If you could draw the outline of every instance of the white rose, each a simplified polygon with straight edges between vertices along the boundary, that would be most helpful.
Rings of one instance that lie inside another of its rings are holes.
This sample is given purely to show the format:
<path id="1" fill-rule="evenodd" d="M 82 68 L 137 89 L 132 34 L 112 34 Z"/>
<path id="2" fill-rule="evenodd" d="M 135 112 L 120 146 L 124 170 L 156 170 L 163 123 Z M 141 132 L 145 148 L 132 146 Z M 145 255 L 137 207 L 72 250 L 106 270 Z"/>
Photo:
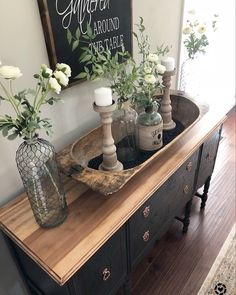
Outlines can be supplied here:
<path id="1" fill-rule="evenodd" d="M 162 74 L 166 71 L 166 67 L 160 64 L 157 64 L 156 68 L 158 72 L 158 73 Z"/>
<path id="2" fill-rule="evenodd" d="M 60 70 L 64 72 L 64 73 L 67 77 L 71 77 L 71 70 L 70 66 L 64 63 L 57 63 L 56 67 L 58 71 L 59 70 Z"/>
<path id="3" fill-rule="evenodd" d="M 56 78 L 51 77 L 49 80 L 49 85 L 52 90 L 56 93 L 59 94 L 61 90 L 61 87 Z"/>
<path id="4" fill-rule="evenodd" d="M 11 79 L 13 80 L 22 76 L 22 74 L 19 68 L 18 67 L 10 66 L 5 65 L 5 66 L 0 67 L 0 77 L 2 77 L 6 79 Z"/>
<path id="5" fill-rule="evenodd" d="M 47 65 L 43 64 L 41 66 L 42 75 L 46 78 L 48 78 L 52 76 L 53 72 L 50 68 L 47 67 Z M 46 75 L 47 76 L 44 75 L 45 73 Z"/>
<path id="6" fill-rule="evenodd" d="M 153 63 L 157 63 L 159 59 L 157 55 L 155 54 L 149 54 L 147 58 L 148 61 Z"/>
<path id="7" fill-rule="evenodd" d="M 151 74 L 152 72 L 152 68 L 147 66 L 144 67 L 144 72 L 147 74 Z"/>
<path id="8" fill-rule="evenodd" d="M 186 35 L 191 33 L 192 32 L 192 28 L 190 27 L 185 27 L 183 30 L 183 34 L 185 34 Z"/>
<path id="9" fill-rule="evenodd" d="M 69 79 L 62 71 L 55 71 L 54 74 L 55 77 L 61 85 L 66 86 L 68 85 Z"/>
<path id="10" fill-rule="evenodd" d="M 155 84 L 156 83 L 156 79 L 154 75 L 148 74 L 147 76 L 146 74 L 144 78 L 145 80 L 148 84 Z"/>
<path id="11" fill-rule="evenodd" d="M 41 69 L 44 70 L 48 67 L 47 66 L 46 64 L 41 64 Z"/>
<path id="12" fill-rule="evenodd" d="M 198 32 L 201 34 L 204 34 L 206 31 L 206 27 L 202 25 L 203 26 L 199 26 L 198 28 Z"/>

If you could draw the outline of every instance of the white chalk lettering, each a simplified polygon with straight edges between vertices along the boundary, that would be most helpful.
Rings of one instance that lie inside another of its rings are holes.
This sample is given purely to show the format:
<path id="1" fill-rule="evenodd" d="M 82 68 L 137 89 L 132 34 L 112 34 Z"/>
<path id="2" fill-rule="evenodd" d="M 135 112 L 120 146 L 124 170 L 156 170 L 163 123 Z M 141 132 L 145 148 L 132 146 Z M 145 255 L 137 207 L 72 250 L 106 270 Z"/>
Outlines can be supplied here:
<path id="1" fill-rule="evenodd" d="M 124 35 L 120 35 L 116 36 L 95 42 L 93 42 L 88 46 L 96 51 L 101 52 L 105 49 L 112 50 L 120 48 L 124 45 L 123 43 L 124 39 Z"/>
<path id="2" fill-rule="evenodd" d="M 112 32 L 118 30 L 120 26 L 120 22 L 118 17 L 114 17 L 116 18 L 105 19 L 101 21 L 99 20 L 95 22 L 94 23 L 94 33 L 96 36 L 102 34 Z"/>
<path id="3" fill-rule="evenodd" d="M 58 15 L 62 16 L 62 26 L 65 30 L 69 28 L 72 21 L 72 16 L 76 16 L 80 29 L 83 35 L 86 31 L 86 29 L 87 23 L 91 24 L 91 18 L 93 13 L 97 11 L 102 11 L 106 9 L 110 9 L 110 0 L 62 0 L 56 0 L 56 10 L 58 14 Z M 65 1 L 67 1 L 67 4 L 65 5 Z"/>

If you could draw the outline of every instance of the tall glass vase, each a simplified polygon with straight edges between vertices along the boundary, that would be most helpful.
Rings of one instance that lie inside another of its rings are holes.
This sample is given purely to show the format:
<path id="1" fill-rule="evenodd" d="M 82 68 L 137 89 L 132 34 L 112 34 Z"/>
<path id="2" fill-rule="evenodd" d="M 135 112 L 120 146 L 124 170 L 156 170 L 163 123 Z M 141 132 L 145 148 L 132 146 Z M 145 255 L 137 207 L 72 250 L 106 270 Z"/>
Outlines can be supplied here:
<path id="1" fill-rule="evenodd" d="M 48 228 L 57 226 L 63 222 L 67 215 L 67 208 L 65 196 L 60 178 L 60 175 L 57 167 L 54 148 L 48 141 L 35 137 L 35 138 L 26 140 L 20 145 L 16 153 L 16 163 L 26 191 L 35 218 L 38 224 L 42 227 Z"/>
<path id="2" fill-rule="evenodd" d="M 180 82 L 180 90 L 190 95 L 194 98 L 196 98 L 199 96 L 200 90 L 201 69 L 201 59 L 197 57 L 193 59 L 189 58 L 184 61 L 181 67 Z"/>
<path id="3" fill-rule="evenodd" d="M 125 108 L 120 108 L 115 111 L 113 115 L 112 131 L 115 142 L 118 142 L 117 149 L 117 154 L 118 158 L 122 163 L 127 162 L 135 161 L 137 157 L 137 152 L 135 136 L 136 123 L 138 115 L 136 111 L 130 107 Z"/>

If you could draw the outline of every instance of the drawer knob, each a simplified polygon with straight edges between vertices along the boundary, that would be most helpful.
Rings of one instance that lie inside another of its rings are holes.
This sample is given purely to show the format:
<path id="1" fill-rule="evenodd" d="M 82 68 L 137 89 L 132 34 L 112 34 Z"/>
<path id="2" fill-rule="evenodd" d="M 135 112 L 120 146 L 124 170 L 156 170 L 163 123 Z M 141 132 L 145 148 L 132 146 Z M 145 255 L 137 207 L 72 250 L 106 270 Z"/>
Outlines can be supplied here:
<path id="1" fill-rule="evenodd" d="M 192 166 L 193 168 L 192 162 L 189 162 L 186 167 L 186 170 L 189 172 L 193 171 L 192 170 Z"/>
<path id="2" fill-rule="evenodd" d="M 209 153 L 206 155 L 206 159 L 209 161 L 212 161 L 213 160 L 213 156 Z"/>
<path id="3" fill-rule="evenodd" d="M 145 232 L 143 236 L 143 240 L 144 242 L 148 242 L 149 238 L 150 238 L 150 234 L 149 230 Z"/>
<path id="4" fill-rule="evenodd" d="M 103 282 L 104 281 L 106 281 L 110 278 L 111 274 L 111 273 L 108 268 L 105 268 L 102 273 Z"/>
<path id="5" fill-rule="evenodd" d="M 183 192 L 186 194 L 190 193 L 189 192 L 189 186 L 187 185 L 185 185 L 183 189 Z"/>
<path id="6" fill-rule="evenodd" d="M 143 211 L 143 217 L 146 218 L 150 215 L 150 206 L 149 206 L 145 207 L 145 209 Z"/>

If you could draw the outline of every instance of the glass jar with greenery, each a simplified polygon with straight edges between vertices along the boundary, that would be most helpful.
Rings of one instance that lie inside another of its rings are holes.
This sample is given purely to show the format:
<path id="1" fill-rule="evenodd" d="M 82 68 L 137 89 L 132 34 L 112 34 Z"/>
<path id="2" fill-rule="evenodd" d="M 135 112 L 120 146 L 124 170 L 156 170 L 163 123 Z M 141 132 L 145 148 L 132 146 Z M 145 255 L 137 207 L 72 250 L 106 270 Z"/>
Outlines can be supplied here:
<path id="1" fill-rule="evenodd" d="M 137 122 L 137 141 L 139 149 L 145 151 L 155 151 L 162 147 L 163 144 L 162 139 L 163 124 L 161 115 L 158 112 L 158 108 L 159 104 L 155 98 L 158 91 L 162 91 L 162 76 L 165 71 L 165 67 L 159 63 L 159 56 L 163 56 L 169 51 L 169 47 L 163 45 L 157 48 L 156 52 L 152 53 L 150 51 L 149 37 L 145 32 L 145 28 L 143 18 L 140 17 L 140 21 L 137 25 L 138 33 L 134 33 L 142 60 L 137 68 L 137 78 L 134 97 L 135 99 L 135 103 L 144 110 L 144 111 L 139 114 Z"/>
<path id="2" fill-rule="evenodd" d="M 56 69 L 54 72 L 45 65 L 42 65 L 39 74 L 33 75 L 37 82 L 35 90 L 27 89 L 14 94 L 13 89 L 13 81 L 21 76 L 22 74 L 19 68 L 5 65 L 0 66 L 0 78 L 4 79 L 5 83 L 0 81 L 0 87 L 2 91 L 0 98 L 3 102 L 11 106 L 15 113 L 15 117 L 7 114 L 0 116 L 0 128 L 2 135 L 10 140 L 20 137 L 25 140 L 19 147 L 16 152 L 16 163 L 26 191 L 35 219 L 40 226 L 45 228 L 52 227 L 62 223 L 65 219 L 67 215 L 67 206 L 58 168 L 56 163 L 55 150 L 53 146 L 46 140 L 38 138 L 38 131 L 43 128 L 49 136 L 52 131 L 52 126 L 49 119 L 41 117 L 41 110 L 44 105 L 52 105 L 61 99 L 57 97 L 48 96 L 51 91 L 59 94 L 62 86 L 67 86 L 71 71 L 69 66 L 65 64 L 57 64 Z M 9 82 L 9 87 L 6 86 Z"/>

